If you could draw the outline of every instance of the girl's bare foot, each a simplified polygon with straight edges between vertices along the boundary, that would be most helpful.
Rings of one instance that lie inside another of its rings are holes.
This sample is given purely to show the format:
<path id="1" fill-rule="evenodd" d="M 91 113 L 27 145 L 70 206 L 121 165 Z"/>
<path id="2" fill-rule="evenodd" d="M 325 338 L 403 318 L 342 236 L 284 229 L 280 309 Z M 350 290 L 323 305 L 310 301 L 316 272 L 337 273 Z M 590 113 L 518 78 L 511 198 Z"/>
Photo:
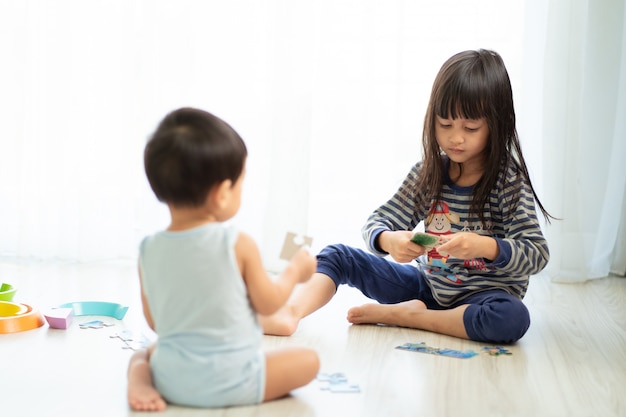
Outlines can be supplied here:
<path id="1" fill-rule="evenodd" d="M 136 411 L 162 411 L 166 409 L 167 405 L 165 401 L 157 390 L 153 386 L 141 384 L 140 383 L 134 384 L 129 383 L 128 392 L 128 400 L 131 408 Z"/>
<path id="2" fill-rule="evenodd" d="M 295 332 L 299 323 L 300 319 L 296 316 L 292 307 L 286 304 L 275 313 L 269 316 L 259 315 L 259 321 L 263 329 L 264 334 L 278 336 L 290 336 Z"/>
<path id="3" fill-rule="evenodd" d="M 407 327 L 416 327 L 411 325 L 416 314 L 422 313 L 427 310 L 426 306 L 421 300 L 412 300 L 396 304 L 365 304 L 361 306 L 351 308 L 348 312 L 347 320 L 354 324 L 383 324 Z"/>

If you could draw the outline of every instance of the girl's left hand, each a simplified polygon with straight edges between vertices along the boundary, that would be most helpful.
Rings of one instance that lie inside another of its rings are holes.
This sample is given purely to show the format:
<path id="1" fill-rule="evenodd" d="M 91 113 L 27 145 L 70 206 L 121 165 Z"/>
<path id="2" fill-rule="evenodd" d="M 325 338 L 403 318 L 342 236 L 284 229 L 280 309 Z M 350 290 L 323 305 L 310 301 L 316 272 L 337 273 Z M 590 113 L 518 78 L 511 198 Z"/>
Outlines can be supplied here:
<path id="1" fill-rule="evenodd" d="M 437 247 L 437 251 L 442 255 L 449 256 L 460 259 L 469 259 L 480 258 L 495 259 L 499 253 L 499 249 L 496 241 L 492 237 L 479 235 L 471 232 L 458 232 L 450 235 L 441 236 L 446 242 Z"/>

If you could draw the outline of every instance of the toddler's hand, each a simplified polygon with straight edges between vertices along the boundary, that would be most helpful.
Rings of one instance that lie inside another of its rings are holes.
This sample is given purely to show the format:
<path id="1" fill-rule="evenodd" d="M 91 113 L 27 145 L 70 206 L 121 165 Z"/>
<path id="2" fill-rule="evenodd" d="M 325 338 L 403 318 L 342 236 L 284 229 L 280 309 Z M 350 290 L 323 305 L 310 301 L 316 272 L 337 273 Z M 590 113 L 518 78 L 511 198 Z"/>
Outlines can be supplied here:
<path id="1" fill-rule="evenodd" d="M 307 249 L 301 248 L 296 253 L 291 260 L 292 265 L 298 269 L 299 273 L 299 280 L 298 282 L 302 283 L 308 281 L 315 271 L 317 264 L 317 260 L 315 256 L 310 255 Z"/>

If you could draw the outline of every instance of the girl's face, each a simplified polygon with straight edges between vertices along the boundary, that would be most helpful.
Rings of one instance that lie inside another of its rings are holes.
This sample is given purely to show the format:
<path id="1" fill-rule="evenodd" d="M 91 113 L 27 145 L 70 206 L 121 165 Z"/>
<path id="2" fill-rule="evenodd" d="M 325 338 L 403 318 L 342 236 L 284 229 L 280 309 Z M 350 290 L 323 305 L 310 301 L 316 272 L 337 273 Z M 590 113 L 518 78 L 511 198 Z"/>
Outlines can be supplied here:
<path id="1" fill-rule="evenodd" d="M 462 118 L 452 119 L 446 119 L 436 115 L 435 131 L 437 142 L 440 148 L 444 151 L 451 161 L 461 164 L 466 168 L 479 170 L 482 171 L 484 162 L 483 157 L 483 153 L 488 143 L 489 135 L 489 130 L 487 122 L 484 118 L 478 119 L 466 119 Z"/>

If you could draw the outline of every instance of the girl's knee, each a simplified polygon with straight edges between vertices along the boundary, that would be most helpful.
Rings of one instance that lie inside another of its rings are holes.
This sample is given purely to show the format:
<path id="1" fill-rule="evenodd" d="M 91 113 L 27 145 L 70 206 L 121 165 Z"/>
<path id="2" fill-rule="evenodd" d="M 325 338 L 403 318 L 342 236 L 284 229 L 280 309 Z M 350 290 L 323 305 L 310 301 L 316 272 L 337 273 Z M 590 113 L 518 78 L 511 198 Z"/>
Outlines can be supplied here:
<path id="1" fill-rule="evenodd" d="M 464 321 L 467 333 L 470 339 L 484 342 L 510 344 L 516 342 L 524 336 L 530 325 L 530 315 L 528 310 L 521 300 L 513 299 L 503 299 L 479 305 L 471 305 L 465 310 Z"/>
<path id="2" fill-rule="evenodd" d="M 317 256 L 318 261 L 326 261 L 334 263 L 338 263 L 342 261 L 351 250 L 351 248 L 343 244 L 333 244 L 327 246 L 323 248 Z"/>
<path id="3" fill-rule="evenodd" d="M 346 283 L 346 278 L 352 269 L 349 262 L 352 258 L 351 254 L 354 249 L 342 244 L 334 244 L 324 247 L 317 256 L 317 272 L 322 273 L 330 277 L 335 282 L 336 286 Z"/>

